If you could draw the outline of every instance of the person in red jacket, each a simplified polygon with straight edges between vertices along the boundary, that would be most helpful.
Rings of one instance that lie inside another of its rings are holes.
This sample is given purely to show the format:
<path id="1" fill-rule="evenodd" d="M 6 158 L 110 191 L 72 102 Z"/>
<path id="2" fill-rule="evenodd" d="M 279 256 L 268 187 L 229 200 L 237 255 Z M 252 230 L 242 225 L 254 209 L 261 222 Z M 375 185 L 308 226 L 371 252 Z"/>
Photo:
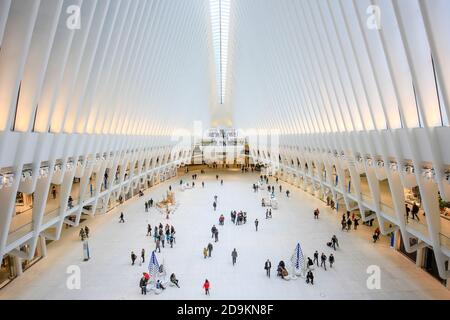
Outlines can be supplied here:
<path id="1" fill-rule="evenodd" d="M 210 285 L 209 281 L 206 279 L 204 284 L 203 287 L 205 290 L 205 295 L 209 295 L 209 291 Z"/>

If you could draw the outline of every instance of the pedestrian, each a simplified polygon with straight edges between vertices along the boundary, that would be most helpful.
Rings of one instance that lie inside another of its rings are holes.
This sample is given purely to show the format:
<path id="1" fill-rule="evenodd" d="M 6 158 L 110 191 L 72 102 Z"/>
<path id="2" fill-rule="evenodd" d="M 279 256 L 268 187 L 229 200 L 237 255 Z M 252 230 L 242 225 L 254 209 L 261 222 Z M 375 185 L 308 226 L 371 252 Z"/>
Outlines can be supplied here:
<path id="1" fill-rule="evenodd" d="M 267 261 L 265 262 L 264 269 L 266 270 L 266 274 L 270 279 L 271 263 L 269 259 L 268 258 Z"/>
<path id="2" fill-rule="evenodd" d="M 310 282 L 312 286 L 313 284 L 314 277 L 313 274 L 311 270 L 310 269 L 307 273 L 306 279 L 306 283 L 309 284 Z"/>
<path id="3" fill-rule="evenodd" d="M 357 230 L 357 228 L 359 225 L 359 219 L 356 219 L 355 217 L 353 224 L 354 222 L 354 230 Z"/>
<path id="4" fill-rule="evenodd" d="M 258 231 L 258 227 L 259 223 L 258 219 L 256 219 L 255 222 L 256 231 Z"/>
<path id="5" fill-rule="evenodd" d="M 214 236 L 215 238 L 215 242 L 218 242 L 219 240 L 218 235 L 219 237 L 219 231 L 216 229 Z"/>
<path id="6" fill-rule="evenodd" d="M 52 189 L 52 193 L 53 199 L 56 199 L 56 193 L 57 195 L 56 188 L 53 184 Z"/>
<path id="7" fill-rule="evenodd" d="M 216 209 L 217 205 L 215 201 L 214 200 L 213 205 L 214 211 L 216 211 Z"/>
<path id="8" fill-rule="evenodd" d="M 286 196 L 289 197 L 290 191 L 288 190 L 286 190 Z"/>
<path id="9" fill-rule="evenodd" d="M 337 239 L 336 235 L 333 235 L 331 241 L 332 239 L 332 244 L 335 251 L 336 249 L 336 245 L 339 247 L 338 239 Z"/>
<path id="10" fill-rule="evenodd" d="M 132 251 L 131 254 L 132 265 L 134 265 L 135 261 L 137 258 L 136 254 Z"/>
<path id="11" fill-rule="evenodd" d="M 141 258 L 143 264 L 145 261 L 145 249 L 143 248 L 141 252 Z"/>
<path id="12" fill-rule="evenodd" d="M 213 225 L 211 229 L 212 237 L 213 239 L 215 236 L 215 232 L 216 234 L 217 229 L 215 225 Z"/>
<path id="13" fill-rule="evenodd" d="M 141 289 L 141 293 L 142 295 L 146 295 L 147 291 L 146 292 L 147 282 L 145 275 L 144 274 L 140 280 L 139 285 Z"/>
<path id="14" fill-rule="evenodd" d="M 162 248 L 165 248 L 165 237 L 162 235 L 161 235 L 160 239 L 161 239 Z M 160 233 L 162 234 L 162 232 Z"/>
<path id="15" fill-rule="evenodd" d="M 409 216 L 410 211 L 411 213 L 411 209 L 407 206 L 409 205 L 405 204 L 406 216 L 406 222 L 408 222 Z"/>
<path id="16" fill-rule="evenodd" d="M 208 249 L 206 246 L 203 250 L 203 255 L 205 260 L 206 259 L 208 255 Z"/>
<path id="17" fill-rule="evenodd" d="M 314 254 L 314 261 L 317 265 L 318 267 L 319 265 L 318 255 L 319 256 L 317 249 Z"/>
<path id="18" fill-rule="evenodd" d="M 161 238 L 157 237 L 156 244 L 155 252 L 157 249 L 159 253 L 161 252 L 160 243 L 160 239 Z"/>
<path id="19" fill-rule="evenodd" d="M 81 241 L 84 241 L 86 236 L 85 231 L 83 228 L 81 228 L 79 234 L 79 235 L 81 239 Z"/>
<path id="20" fill-rule="evenodd" d="M 347 230 L 348 232 L 351 228 L 352 222 L 350 218 L 348 218 L 347 223 Z"/>
<path id="21" fill-rule="evenodd" d="M 347 224 L 345 219 L 344 218 L 341 222 L 342 229 L 341 230 L 343 231 L 347 229 Z"/>
<path id="22" fill-rule="evenodd" d="M 155 226 L 154 231 L 154 236 L 153 234 L 154 240 L 156 242 L 158 235 L 158 230 L 157 226 Z"/>
<path id="23" fill-rule="evenodd" d="M 332 266 L 335 261 L 334 255 L 331 253 L 329 257 L 330 268 L 332 268 Z"/>
<path id="24" fill-rule="evenodd" d="M 152 228 L 150 224 L 148 224 L 147 229 L 147 235 L 145 236 L 151 236 Z"/>
<path id="25" fill-rule="evenodd" d="M 149 203 L 145 202 L 145 212 L 148 212 L 148 204 Z"/>
<path id="26" fill-rule="evenodd" d="M 419 220 L 420 222 L 418 215 L 419 210 L 419 206 L 414 201 L 411 212 L 412 214 L 412 219 L 416 218 L 418 222 Z"/>
<path id="27" fill-rule="evenodd" d="M 282 186 L 280 184 L 279 188 L 280 194 L 282 191 Z"/>
<path id="28" fill-rule="evenodd" d="M 153 205 L 153 199 L 152 198 L 149 200 L 150 204 L 149 207 L 150 205 L 150 209 Z"/>
<path id="29" fill-rule="evenodd" d="M 205 185 L 203 181 L 202 183 L 202 187 L 203 189 Z"/>
<path id="30" fill-rule="evenodd" d="M 209 291 L 210 287 L 210 284 L 208 280 L 206 279 L 204 283 L 203 287 L 205 290 L 205 295 L 210 295 Z"/>
<path id="31" fill-rule="evenodd" d="M 221 180 L 221 184 L 223 187 L 223 180 Z"/>
<path id="32" fill-rule="evenodd" d="M 210 258 L 213 250 L 213 245 L 210 243 L 209 242 L 207 247 L 208 249 L 208 255 Z"/>
<path id="33" fill-rule="evenodd" d="M 319 219 L 319 210 L 317 207 L 314 211 L 314 219 Z"/>
<path id="34" fill-rule="evenodd" d="M 235 265 L 236 261 L 238 255 L 236 250 L 234 247 L 234 250 L 232 252 L 231 257 L 232 255 L 232 260 L 233 266 Z"/>
<path id="35" fill-rule="evenodd" d="M 119 223 L 125 223 L 123 211 L 122 213 L 121 211 Z"/>
<path id="36" fill-rule="evenodd" d="M 323 266 L 326 272 L 326 262 L 327 258 L 325 254 L 322 252 L 321 257 L 321 266 Z"/>

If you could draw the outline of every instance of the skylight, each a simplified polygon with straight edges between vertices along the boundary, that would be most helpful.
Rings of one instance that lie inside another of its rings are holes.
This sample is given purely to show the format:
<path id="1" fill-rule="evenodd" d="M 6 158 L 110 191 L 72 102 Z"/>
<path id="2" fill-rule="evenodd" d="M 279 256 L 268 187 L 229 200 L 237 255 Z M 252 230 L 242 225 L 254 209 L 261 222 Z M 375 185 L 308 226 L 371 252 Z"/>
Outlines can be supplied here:
<path id="1" fill-rule="evenodd" d="M 211 16 L 214 49 L 215 53 L 216 73 L 216 81 L 221 104 L 224 104 L 228 58 L 227 60 L 228 46 L 229 23 L 230 11 L 230 0 L 210 0 Z"/>

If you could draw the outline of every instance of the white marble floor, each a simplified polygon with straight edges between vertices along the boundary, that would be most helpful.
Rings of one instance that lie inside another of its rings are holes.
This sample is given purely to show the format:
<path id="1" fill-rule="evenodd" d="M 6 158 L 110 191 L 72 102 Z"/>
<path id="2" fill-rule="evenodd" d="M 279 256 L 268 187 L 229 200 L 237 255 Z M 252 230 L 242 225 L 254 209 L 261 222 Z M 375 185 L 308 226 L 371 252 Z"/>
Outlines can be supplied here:
<path id="1" fill-rule="evenodd" d="M 0 299 L 240 299 L 450 299 L 450 291 L 398 252 L 390 248 L 386 237 L 375 244 L 371 240 L 372 229 L 361 225 L 358 231 L 340 232 L 340 214 L 331 213 L 321 201 L 291 186 L 291 197 L 287 199 L 285 193 L 278 195 L 280 209 L 273 212 L 273 219 L 267 221 L 260 201 L 265 192 L 254 193 L 250 185 L 259 178 L 256 174 L 236 172 L 219 172 L 224 181 L 223 187 L 215 178 L 216 171 L 199 176 L 194 190 L 178 191 L 179 177 L 161 184 L 147 191 L 144 198 L 135 198 L 107 214 L 90 219 L 85 222 L 91 229 L 90 247 L 92 259 L 87 262 L 82 262 L 82 246 L 78 236 L 78 228 L 66 232 L 61 240 L 50 244 L 48 248 L 48 255 L 7 286 L 0 291 Z M 177 230 L 177 243 L 173 249 L 165 247 L 158 256 L 160 263 L 164 261 L 169 273 L 174 272 L 180 281 L 181 289 L 170 287 L 159 295 L 150 294 L 142 297 L 138 284 L 142 272 L 146 271 L 149 254 L 155 247 L 153 239 L 145 236 L 147 223 L 153 225 L 168 222 L 155 208 L 145 214 L 143 202 L 151 197 L 159 201 L 170 183 L 181 205 L 169 221 Z M 276 266 L 280 260 L 288 261 L 297 242 L 301 244 L 304 254 L 310 257 L 316 249 L 328 256 L 331 251 L 325 244 L 334 233 L 338 236 L 341 248 L 335 253 L 336 262 L 332 270 L 315 269 L 315 286 L 308 285 L 302 280 L 285 281 L 275 276 Z M 213 257 L 205 260 L 202 255 L 202 249 L 211 239 L 210 227 L 217 223 L 220 213 L 225 215 L 225 226 L 219 226 L 219 242 L 214 244 Z M 365 284 L 369 275 L 365 272 L 370 264 L 381 267 L 381 289 L 369 290 Z M 68 276 L 67 269 L 71 264 L 81 267 L 81 289 L 69 290 L 66 285 Z M 249 224 L 241 226 L 232 225 L 228 214 L 232 209 L 248 211 Z M 130 257 L 131 249 L 139 256 L 142 248 L 147 250 L 147 262 L 141 266 L 131 266 Z M 271 259 L 273 278 L 266 278 L 263 266 L 267 258 Z M 206 277 L 211 281 L 211 296 L 205 298 L 202 286 Z M 231 252 L 234 247 L 238 252 L 237 264 L 233 267 L 231 261 Z M 217 212 L 212 211 L 213 197 L 216 193 L 219 198 Z M 321 211 L 320 220 L 314 220 L 312 212 L 318 206 Z M 120 211 L 124 211 L 126 223 L 118 223 Z M 257 217 L 260 221 L 259 232 L 255 231 L 253 222 Z M 202 190 L 201 181 L 205 181 L 206 187 Z"/>

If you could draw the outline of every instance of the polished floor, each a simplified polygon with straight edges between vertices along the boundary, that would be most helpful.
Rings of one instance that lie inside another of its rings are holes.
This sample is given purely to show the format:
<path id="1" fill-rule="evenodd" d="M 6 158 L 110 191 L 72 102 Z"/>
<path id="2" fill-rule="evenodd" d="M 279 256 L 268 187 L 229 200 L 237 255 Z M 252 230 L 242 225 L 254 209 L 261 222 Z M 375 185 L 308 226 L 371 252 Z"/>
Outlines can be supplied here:
<path id="1" fill-rule="evenodd" d="M 450 299 L 450 291 L 404 256 L 389 247 L 388 239 L 384 237 L 375 244 L 371 241 L 372 228 L 361 225 L 358 231 L 342 232 L 340 228 L 340 214 L 332 213 L 322 202 L 292 186 L 283 184 L 284 189 L 290 188 L 291 198 L 277 192 L 280 208 L 273 211 L 273 219 L 267 221 L 259 201 L 267 192 L 253 193 L 251 186 L 258 178 L 257 174 L 228 171 L 219 173 L 224 180 L 223 186 L 215 179 L 216 171 L 199 175 L 194 189 L 180 191 L 178 187 L 180 177 L 161 184 L 147 191 L 144 198 L 135 198 L 109 213 L 84 221 L 91 229 L 90 247 L 92 259 L 87 262 L 82 262 L 82 246 L 78 236 L 79 228 L 69 229 L 64 232 L 62 239 L 49 245 L 47 257 L 33 266 L 20 277 L 0 291 L 0 299 L 277 299 Z M 181 289 L 170 287 L 159 295 L 149 294 L 143 297 L 138 286 L 140 275 L 146 270 L 150 252 L 156 247 L 152 238 L 146 236 L 147 222 L 153 226 L 159 222 L 173 224 L 177 231 L 177 242 L 174 248 L 165 248 L 157 255 L 160 263 L 164 262 L 170 275 L 173 271 L 180 281 Z M 339 238 L 340 247 L 335 254 L 336 262 L 332 269 L 315 268 L 315 286 L 307 285 L 302 279 L 286 281 L 276 277 L 267 278 L 263 269 L 265 259 L 270 258 L 274 269 L 280 260 L 288 261 L 294 250 L 296 243 L 300 243 L 304 254 L 311 257 L 315 249 L 328 255 L 331 251 L 325 244 L 334 233 Z M 155 208 L 145 214 L 143 202 L 151 197 L 157 201 L 161 199 L 170 183 L 181 206 L 168 221 Z M 213 257 L 205 260 L 202 255 L 202 248 L 212 241 L 210 229 L 213 224 L 217 225 L 220 212 L 226 216 L 225 225 L 219 227 L 219 242 L 214 244 Z M 81 289 L 69 290 L 66 284 L 68 278 L 67 267 L 77 264 L 81 269 Z M 377 265 L 381 270 L 381 288 L 373 290 L 367 288 L 367 267 Z M 231 225 L 229 214 L 231 209 L 248 211 L 249 223 L 242 226 Z M 143 247 L 147 251 L 146 264 L 131 266 L 130 257 L 131 249 L 138 255 Z M 211 296 L 205 297 L 201 287 L 206 277 L 211 281 Z M 237 264 L 233 267 L 231 261 L 231 252 L 234 247 L 238 252 Z M 214 194 L 219 198 L 217 212 L 211 210 Z M 317 206 L 321 211 L 320 220 L 314 220 L 312 212 Z M 124 211 L 126 223 L 118 223 L 120 211 Z M 253 222 L 257 217 L 260 222 L 259 231 L 255 231 Z M 191 171 L 183 180 L 190 180 Z M 201 181 L 205 181 L 205 188 L 201 188 Z"/>

